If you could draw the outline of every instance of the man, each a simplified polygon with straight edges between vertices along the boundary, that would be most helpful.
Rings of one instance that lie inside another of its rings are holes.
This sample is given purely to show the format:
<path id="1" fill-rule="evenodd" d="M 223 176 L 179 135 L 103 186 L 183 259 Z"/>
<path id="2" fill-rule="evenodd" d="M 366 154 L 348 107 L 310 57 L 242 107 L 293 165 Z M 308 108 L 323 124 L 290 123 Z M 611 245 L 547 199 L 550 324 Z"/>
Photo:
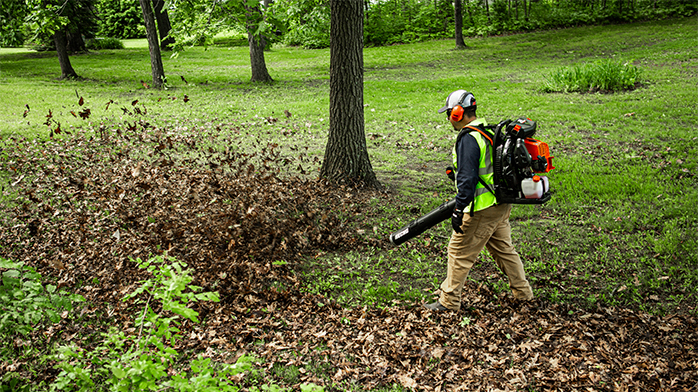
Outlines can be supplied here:
<path id="1" fill-rule="evenodd" d="M 441 285 L 441 293 L 438 301 L 424 306 L 432 311 L 459 310 L 461 306 L 461 296 L 463 287 L 471 268 L 485 246 L 495 260 L 500 269 L 507 275 L 514 297 L 521 300 L 533 300 L 533 294 L 529 283 L 526 279 L 522 262 L 511 241 L 511 231 L 509 220 L 512 204 L 498 204 L 494 195 L 490 190 L 494 190 L 494 177 L 492 140 L 495 134 L 484 128 L 485 122 L 477 119 L 476 113 L 477 107 L 474 95 L 464 90 L 456 90 L 449 95 L 445 106 L 438 110 L 439 113 L 447 112 L 448 120 L 459 133 L 453 152 L 453 162 L 455 170 L 455 181 L 457 189 L 456 204 L 451 220 L 453 231 L 448 247 L 448 261 L 447 276 Z"/>

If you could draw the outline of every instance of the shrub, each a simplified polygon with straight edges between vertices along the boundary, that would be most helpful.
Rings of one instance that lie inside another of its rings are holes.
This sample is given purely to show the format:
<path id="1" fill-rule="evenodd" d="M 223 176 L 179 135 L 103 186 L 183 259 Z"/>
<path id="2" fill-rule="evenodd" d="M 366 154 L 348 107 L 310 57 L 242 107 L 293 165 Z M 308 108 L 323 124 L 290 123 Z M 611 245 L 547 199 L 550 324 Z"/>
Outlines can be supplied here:
<path id="1" fill-rule="evenodd" d="M 50 390 L 68 391 L 73 390 L 83 391 L 94 390 L 97 385 L 104 385 L 109 391 L 152 390 L 198 391 L 239 391 L 231 382 L 229 377 L 253 368 L 254 357 L 243 356 L 233 365 L 211 363 L 211 359 L 200 355 L 189 364 L 188 369 L 182 369 L 172 376 L 167 375 L 169 370 L 178 368 L 179 354 L 174 348 L 179 337 L 179 327 L 182 317 L 199 324 L 198 313 L 186 305 L 192 301 L 218 301 L 218 294 L 214 292 L 197 293 L 201 288 L 190 284 L 193 279 L 185 264 L 168 257 L 158 256 L 145 261 L 135 260 L 139 268 L 147 270 L 154 277 L 143 281 L 138 289 L 125 296 L 123 300 L 132 300 L 143 307 L 133 314 L 134 324 L 138 331 L 138 335 L 126 335 L 124 331 L 113 328 L 105 335 L 101 344 L 93 351 L 85 351 L 73 345 L 58 347 L 58 354 L 53 356 L 60 371 Z"/>
<path id="2" fill-rule="evenodd" d="M 4 270 L 0 287 L 0 358 L 6 355 L 13 345 L 8 342 L 16 335 L 26 336 L 41 324 L 52 323 L 57 323 L 61 318 L 60 314 L 64 311 L 72 309 L 74 303 L 84 301 L 81 296 L 61 291 L 57 291 L 57 287 L 49 284 L 43 286 L 41 275 L 31 267 L 0 258 L 0 270 Z"/>
<path id="3" fill-rule="evenodd" d="M 97 38 L 87 41 L 87 48 L 93 50 L 116 49 L 124 49 L 124 44 L 120 39 L 108 37 L 109 38 Z"/>
<path id="4" fill-rule="evenodd" d="M 589 64 L 583 64 L 560 68 L 553 72 L 543 87 L 543 91 L 548 92 L 610 92 L 622 90 L 634 89 L 639 80 L 640 74 L 640 70 L 634 65 L 611 59 L 605 59 Z"/>
<path id="5" fill-rule="evenodd" d="M 104 36 L 115 37 L 123 39 L 145 37 L 145 28 L 143 24 L 143 15 L 138 0 L 123 0 L 119 1 L 105 0 L 99 0 L 96 6 L 97 13 L 99 17 L 98 25 L 99 27 L 98 34 Z"/>

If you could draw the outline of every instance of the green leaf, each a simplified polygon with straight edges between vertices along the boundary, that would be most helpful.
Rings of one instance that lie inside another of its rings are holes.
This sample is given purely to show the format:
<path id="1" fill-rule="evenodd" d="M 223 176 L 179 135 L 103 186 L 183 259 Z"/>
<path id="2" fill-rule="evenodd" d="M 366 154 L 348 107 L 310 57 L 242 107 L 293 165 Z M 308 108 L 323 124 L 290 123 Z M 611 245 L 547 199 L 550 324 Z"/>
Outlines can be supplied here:
<path id="1" fill-rule="evenodd" d="M 109 367 L 112 373 L 116 378 L 120 379 L 124 379 L 126 376 L 127 375 L 125 371 L 119 367 L 115 365 L 110 365 L 107 367 Z"/>
<path id="2" fill-rule="evenodd" d="M 60 315 L 56 312 L 50 309 L 48 309 L 47 308 L 46 313 L 52 323 L 56 323 L 60 321 L 61 319 Z"/>
<path id="3" fill-rule="evenodd" d="M 23 263 L 15 262 L 2 258 L 0 258 L 0 268 L 5 269 L 20 269 L 23 265 Z"/>
<path id="4" fill-rule="evenodd" d="M 17 278 L 20 276 L 20 272 L 17 270 L 13 270 L 10 270 L 3 273 L 3 277 L 12 278 Z"/>

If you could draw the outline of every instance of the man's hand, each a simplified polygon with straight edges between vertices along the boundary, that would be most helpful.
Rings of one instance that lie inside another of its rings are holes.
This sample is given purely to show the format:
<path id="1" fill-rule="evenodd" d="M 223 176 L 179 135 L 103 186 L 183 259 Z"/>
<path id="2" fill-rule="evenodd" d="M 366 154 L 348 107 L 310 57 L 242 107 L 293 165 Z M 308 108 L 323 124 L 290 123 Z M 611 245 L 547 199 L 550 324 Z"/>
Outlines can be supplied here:
<path id="1" fill-rule="evenodd" d="M 448 177 L 451 181 L 455 181 L 455 170 L 452 166 L 448 166 L 446 169 L 446 173 Z"/>
<path id="2" fill-rule="evenodd" d="M 461 227 L 463 223 L 463 215 L 464 217 L 463 211 L 456 208 L 453 212 L 451 220 L 452 225 L 453 229 L 456 233 L 462 234 L 464 233 Z"/>

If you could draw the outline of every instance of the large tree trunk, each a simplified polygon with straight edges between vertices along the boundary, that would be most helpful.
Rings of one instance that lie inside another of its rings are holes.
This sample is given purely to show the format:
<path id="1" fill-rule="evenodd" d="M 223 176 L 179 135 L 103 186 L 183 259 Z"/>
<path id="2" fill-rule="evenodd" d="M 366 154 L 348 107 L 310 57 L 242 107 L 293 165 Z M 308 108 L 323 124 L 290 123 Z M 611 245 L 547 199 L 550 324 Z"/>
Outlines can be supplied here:
<path id="1" fill-rule="evenodd" d="M 61 70 L 61 79 L 71 79 L 78 78 L 78 76 L 71 65 L 67 49 L 67 40 L 66 33 L 64 29 L 59 29 L 54 34 L 54 41 Z"/>
<path id="2" fill-rule="evenodd" d="M 364 130 L 363 93 L 363 15 L 362 0 L 330 0 L 331 20 L 330 43 L 330 114 L 329 135 L 323 162 L 319 177 L 338 183 L 376 187 L 380 187 L 372 168 L 369 158 Z"/>
<path id="3" fill-rule="evenodd" d="M 462 31 L 463 27 L 462 6 L 462 0 L 455 0 L 454 5 L 455 27 L 455 33 L 456 49 L 463 49 L 467 47 L 463 39 L 463 35 Z"/>
<path id="4" fill-rule="evenodd" d="M 261 19 L 261 12 L 258 7 L 247 7 L 247 25 L 248 39 L 250 55 L 252 76 L 251 79 L 252 82 L 271 82 L 273 80 L 269 74 L 265 63 L 264 52 L 265 43 L 264 38 L 261 34 L 255 36 L 254 33 L 256 30 L 256 25 L 253 21 Z"/>
<path id="5" fill-rule="evenodd" d="M 164 72 L 159 43 L 151 0 L 139 0 L 143 13 L 149 47 L 153 86 L 160 89 L 166 81 Z"/>
<path id="6" fill-rule="evenodd" d="M 80 31 L 74 32 L 68 32 L 66 38 L 67 36 L 67 51 L 70 53 L 78 53 L 87 51 L 85 42 Z"/>
<path id="7" fill-rule="evenodd" d="M 172 50 L 172 46 L 175 42 L 174 38 L 168 36 L 171 29 L 171 25 L 167 11 L 164 7 L 164 0 L 154 0 L 154 12 L 157 23 L 157 28 L 159 33 L 160 41 L 160 49 L 164 51 L 168 51 Z"/>

